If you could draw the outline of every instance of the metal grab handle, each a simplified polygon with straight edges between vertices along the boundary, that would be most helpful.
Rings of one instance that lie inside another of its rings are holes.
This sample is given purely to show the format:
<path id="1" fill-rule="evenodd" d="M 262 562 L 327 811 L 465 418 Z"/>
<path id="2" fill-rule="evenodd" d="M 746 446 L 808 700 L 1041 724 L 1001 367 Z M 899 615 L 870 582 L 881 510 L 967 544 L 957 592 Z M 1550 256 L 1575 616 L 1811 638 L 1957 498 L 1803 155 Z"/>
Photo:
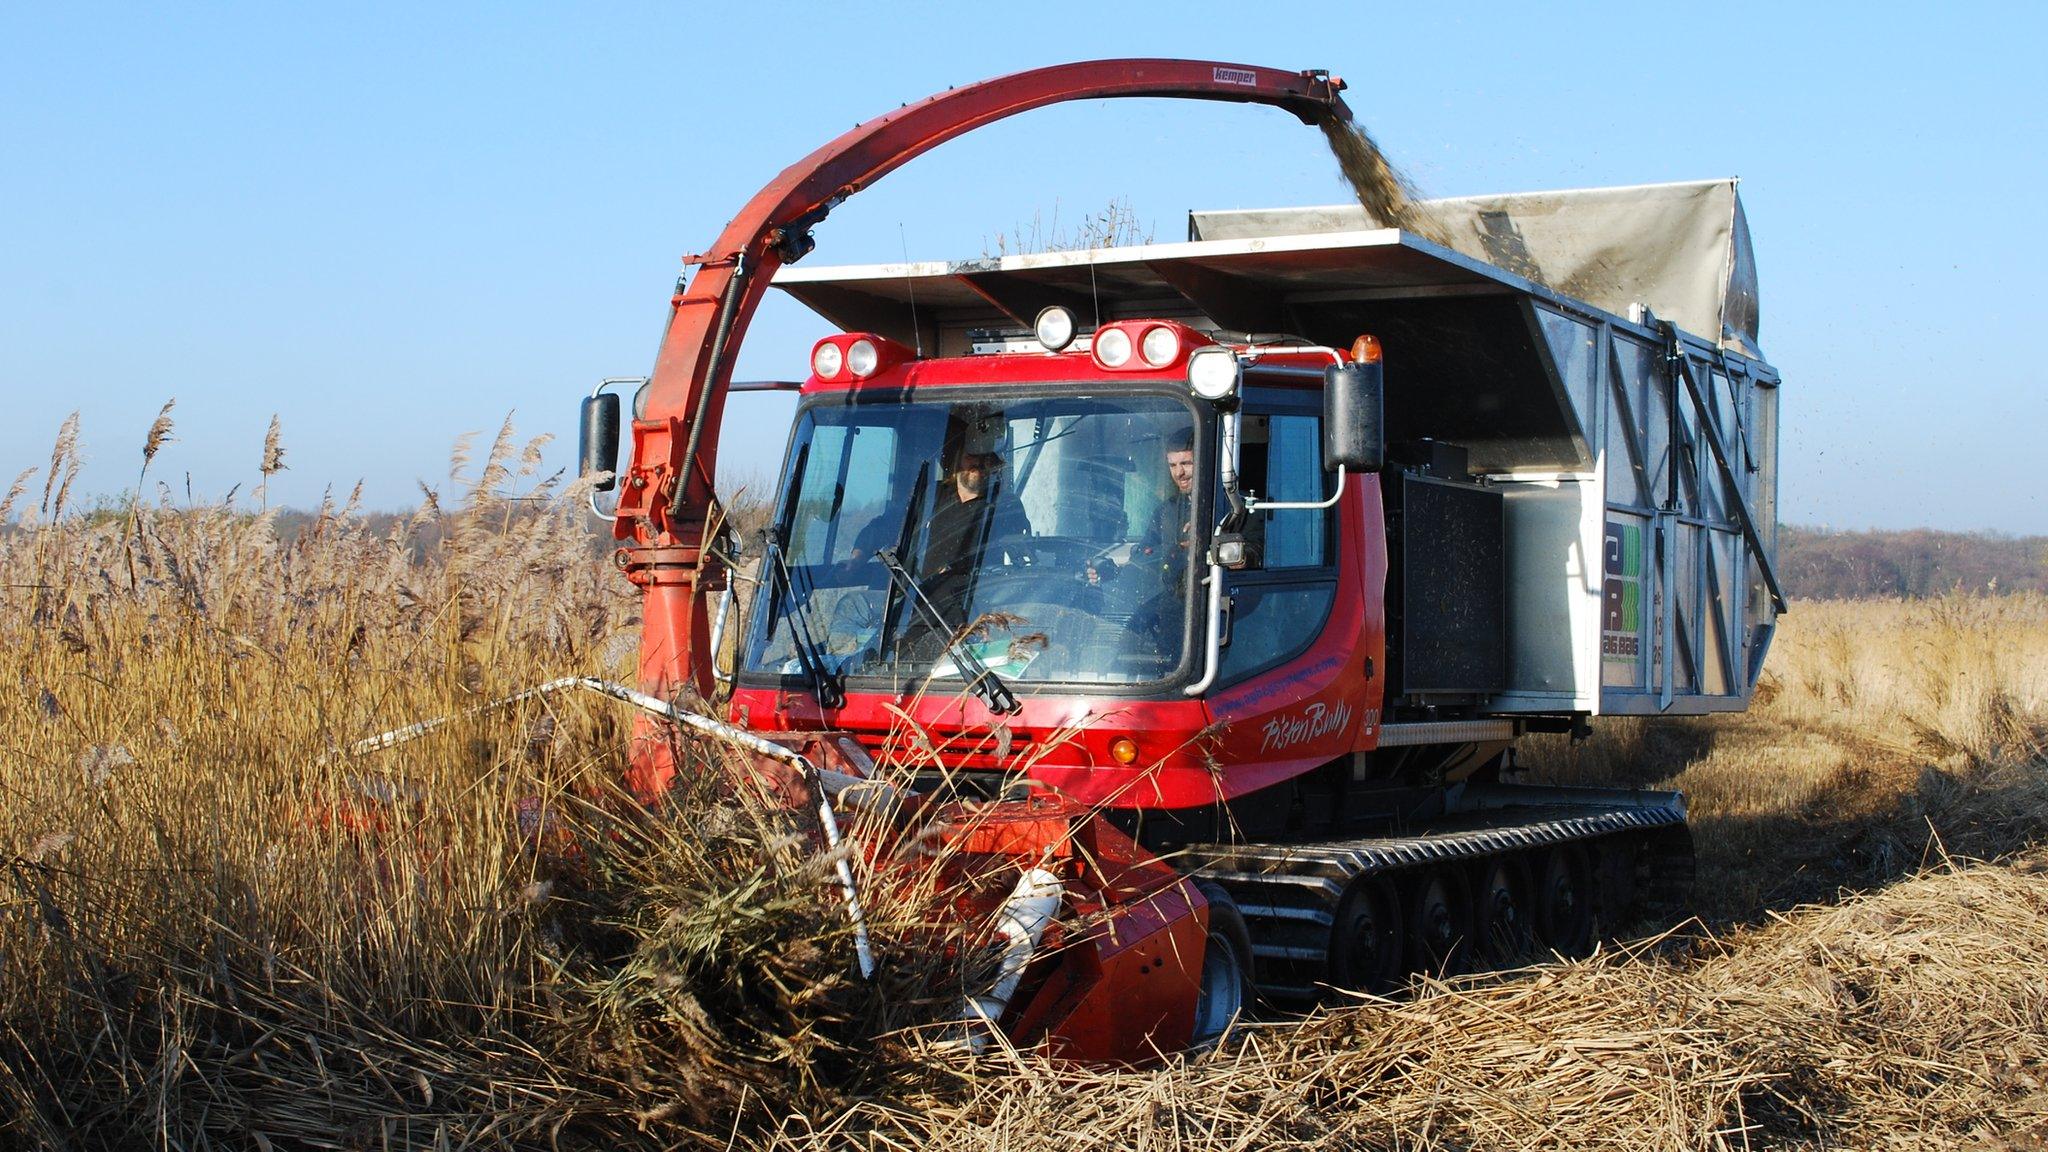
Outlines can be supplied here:
<path id="1" fill-rule="evenodd" d="M 1334 489 L 1327 499 L 1317 502 L 1286 502 L 1264 501 L 1253 498 L 1246 498 L 1246 506 L 1249 511 L 1290 510 L 1323 510 L 1334 506 L 1340 499 L 1344 491 L 1347 472 L 1344 465 L 1339 463 Z"/>
<path id="2" fill-rule="evenodd" d="M 1209 567 L 1207 606 L 1208 610 L 1205 637 L 1205 670 L 1201 679 L 1185 688 L 1184 694 L 1191 697 L 1201 695 L 1213 684 L 1219 674 L 1220 664 L 1223 567 L 1212 563 Z"/>

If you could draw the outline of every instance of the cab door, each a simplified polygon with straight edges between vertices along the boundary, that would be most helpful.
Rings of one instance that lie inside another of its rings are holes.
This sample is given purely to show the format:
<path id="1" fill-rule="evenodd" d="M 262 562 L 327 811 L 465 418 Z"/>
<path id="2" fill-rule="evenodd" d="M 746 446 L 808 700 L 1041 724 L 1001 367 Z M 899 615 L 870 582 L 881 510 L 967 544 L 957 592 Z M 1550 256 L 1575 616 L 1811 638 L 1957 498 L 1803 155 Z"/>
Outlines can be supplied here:
<path id="1" fill-rule="evenodd" d="M 1217 685 L 1210 695 L 1212 714 L 1224 733 L 1218 758 L 1229 775 L 1229 791 L 1237 795 L 1256 792 L 1374 746 L 1378 733 L 1383 684 L 1386 557 L 1384 518 L 1377 475 L 1348 475 L 1341 500 L 1327 509 L 1281 508 L 1256 512 L 1244 531 L 1255 555 L 1245 567 L 1225 573 L 1229 621 Z M 1336 475 L 1323 470 L 1322 412 L 1318 392 L 1253 389 L 1247 391 L 1240 425 L 1239 486 L 1256 500 L 1294 504 L 1320 503 L 1334 490 Z"/>
<path id="2" fill-rule="evenodd" d="M 1337 595 L 1339 565 L 1336 510 L 1283 509 L 1253 512 L 1245 527 L 1250 563 L 1226 574 L 1230 625 L 1220 667 L 1219 684 L 1228 687 L 1287 662 L 1305 652 L 1322 635 Z M 1311 503 L 1326 499 L 1332 480 L 1322 470 L 1321 413 L 1314 394 L 1253 391 L 1248 391 L 1240 425 L 1239 487 L 1250 499 L 1289 503 Z M 1214 504 L 1220 511 L 1229 507 L 1220 493 Z"/>

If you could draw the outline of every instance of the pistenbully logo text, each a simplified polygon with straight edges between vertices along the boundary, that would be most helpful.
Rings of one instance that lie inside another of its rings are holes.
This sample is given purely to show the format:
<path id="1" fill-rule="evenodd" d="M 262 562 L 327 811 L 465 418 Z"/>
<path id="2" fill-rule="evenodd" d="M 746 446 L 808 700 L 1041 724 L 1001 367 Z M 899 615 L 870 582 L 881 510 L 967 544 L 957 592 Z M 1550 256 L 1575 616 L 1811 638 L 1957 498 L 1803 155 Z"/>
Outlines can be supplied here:
<path id="1" fill-rule="evenodd" d="M 1310 703 L 1297 714 L 1272 718 L 1263 727 L 1262 752 L 1281 750 L 1345 729 L 1353 715 L 1349 705 L 1340 701 L 1333 707 L 1321 702 Z"/>

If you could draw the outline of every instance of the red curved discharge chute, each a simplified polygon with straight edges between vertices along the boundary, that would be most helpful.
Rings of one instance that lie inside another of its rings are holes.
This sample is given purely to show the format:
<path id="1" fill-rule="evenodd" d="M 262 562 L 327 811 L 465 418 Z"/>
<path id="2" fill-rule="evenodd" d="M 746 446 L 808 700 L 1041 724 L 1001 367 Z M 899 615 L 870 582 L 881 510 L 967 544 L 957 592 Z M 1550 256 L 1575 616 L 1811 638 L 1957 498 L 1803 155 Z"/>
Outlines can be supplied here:
<path id="1" fill-rule="evenodd" d="M 1071 100 L 1122 97 L 1161 97 L 1265 104 L 1282 108 L 1310 125 L 1351 119 L 1340 94 L 1344 83 L 1319 71 L 1296 72 L 1209 61 L 1124 59 L 1065 64 L 1022 72 L 946 91 L 859 125 L 781 172 L 733 218 L 672 304 L 672 313 L 651 378 L 645 412 L 633 425 L 633 463 L 624 480 L 616 530 L 628 576 L 646 593 L 640 673 L 643 690 L 666 697 L 685 685 L 708 698 L 711 690 L 706 593 L 723 586 L 724 573 L 703 557 L 705 531 L 717 513 L 712 490 L 718 431 L 736 349 L 778 266 L 809 251 L 811 227 L 836 205 L 909 160 L 975 128 L 1039 107 Z"/>

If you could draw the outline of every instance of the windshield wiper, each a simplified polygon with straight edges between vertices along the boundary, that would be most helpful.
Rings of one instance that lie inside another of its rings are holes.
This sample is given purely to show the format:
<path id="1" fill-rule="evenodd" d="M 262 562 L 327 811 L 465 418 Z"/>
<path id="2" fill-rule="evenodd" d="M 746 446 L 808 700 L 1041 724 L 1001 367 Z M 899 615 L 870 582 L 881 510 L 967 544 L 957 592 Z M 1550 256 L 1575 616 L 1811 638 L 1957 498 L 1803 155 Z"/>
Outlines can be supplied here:
<path id="1" fill-rule="evenodd" d="M 772 531 L 767 534 L 767 553 L 775 565 L 775 575 L 779 577 L 781 600 L 792 632 L 793 650 L 810 680 L 821 707 L 831 709 L 843 706 L 846 697 L 836 675 L 827 666 L 822 644 L 814 635 L 806 602 L 798 598 L 791 571 L 784 557 L 779 532 Z"/>
<path id="2" fill-rule="evenodd" d="M 884 547 L 876 550 L 875 558 L 883 564 L 893 583 L 905 593 L 931 626 L 948 638 L 947 649 L 957 665 L 970 676 L 969 689 L 992 713 L 1005 714 L 1019 711 L 1020 705 L 1012 690 L 973 652 L 964 635 L 947 622 L 916 579 L 902 564 L 894 549 Z"/>
<path id="3" fill-rule="evenodd" d="M 925 500 L 925 490 L 933 465 L 928 459 L 921 466 L 911 490 L 912 495 L 897 534 L 894 552 L 899 556 L 910 553 Z M 885 600 L 880 641 L 878 651 L 889 653 L 903 588 L 892 579 Z"/>

